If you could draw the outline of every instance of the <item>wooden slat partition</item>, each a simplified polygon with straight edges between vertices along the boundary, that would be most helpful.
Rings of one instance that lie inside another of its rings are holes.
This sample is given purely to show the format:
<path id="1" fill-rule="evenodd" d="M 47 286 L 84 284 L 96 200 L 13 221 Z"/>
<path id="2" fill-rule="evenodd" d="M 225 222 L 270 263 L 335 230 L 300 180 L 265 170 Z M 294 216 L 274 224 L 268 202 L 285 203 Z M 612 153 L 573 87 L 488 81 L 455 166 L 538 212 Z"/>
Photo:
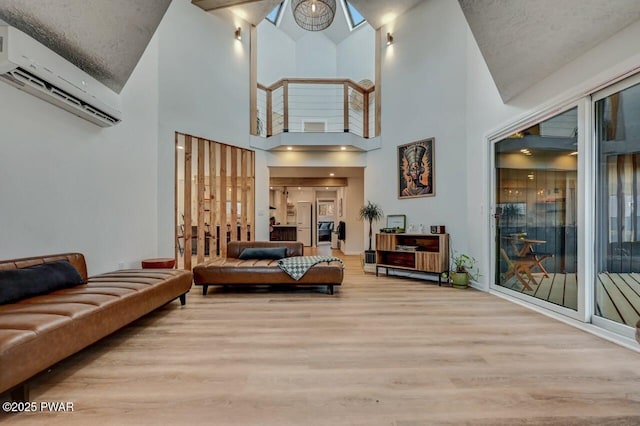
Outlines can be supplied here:
<path id="1" fill-rule="evenodd" d="M 210 232 L 211 237 L 210 244 L 210 256 L 215 256 L 215 248 L 218 244 L 218 241 L 216 229 L 218 223 L 220 223 L 218 219 L 217 187 L 216 183 L 217 167 L 216 161 L 217 157 L 216 153 L 219 144 L 209 140 L 209 178 L 210 200 L 209 206 L 210 206 L 209 216 Z"/>
<path id="2" fill-rule="evenodd" d="M 204 260 L 205 250 L 205 208 L 204 204 L 205 192 L 205 140 L 198 138 L 197 165 L 197 243 L 197 262 L 201 264 Z"/>
<path id="3" fill-rule="evenodd" d="M 176 245 L 175 252 L 177 264 L 184 269 L 191 269 L 195 261 L 199 263 L 205 261 L 207 257 L 226 256 L 228 239 L 247 241 L 253 239 L 255 215 L 255 159 L 253 151 L 179 133 L 175 133 L 176 150 L 184 148 L 184 160 L 176 154 L 176 180 L 175 187 L 176 216 L 175 225 Z M 184 237 L 184 251 L 180 251 L 180 244 Z M 227 213 L 227 202 L 231 208 Z M 180 254 L 184 256 L 183 262 Z"/>
<path id="4" fill-rule="evenodd" d="M 247 157 L 248 158 L 246 150 L 242 150 L 241 153 L 241 221 L 241 232 L 240 241 L 247 241 L 247 219 L 248 197 Z"/>
<path id="5" fill-rule="evenodd" d="M 185 145 L 184 149 L 185 153 L 184 176 L 184 248 L 184 269 L 191 270 L 192 237 L 192 220 L 191 207 L 192 203 L 191 199 L 192 165 L 192 137 L 188 135 L 185 138 Z"/>
<path id="6" fill-rule="evenodd" d="M 238 240 L 237 230 L 238 224 L 238 213 L 237 209 L 238 199 L 238 151 L 237 147 L 231 147 L 231 159 L 230 157 L 231 165 L 231 170 L 230 181 L 231 187 L 230 196 L 231 206 L 230 210 L 231 214 L 229 221 L 231 228 L 231 240 Z"/>
<path id="7" fill-rule="evenodd" d="M 247 226 L 251 236 L 250 240 L 255 240 L 255 151 L 248 151 L 249 159 L 250 163 L 249 164 L 249 188 L 247 210 L 247 218 L 248 222 Z"/>
<path id="8" fill-rule="evenodd" d="M 220 213 L 220 254 L 222 257 L 226 257 L 227 247 L 227 232 L 228 228 L 227 211 L 226 207 L 228 190 L 227 189 L 227 145 L 220 145 L 220 201 L 219 205 Z"/>

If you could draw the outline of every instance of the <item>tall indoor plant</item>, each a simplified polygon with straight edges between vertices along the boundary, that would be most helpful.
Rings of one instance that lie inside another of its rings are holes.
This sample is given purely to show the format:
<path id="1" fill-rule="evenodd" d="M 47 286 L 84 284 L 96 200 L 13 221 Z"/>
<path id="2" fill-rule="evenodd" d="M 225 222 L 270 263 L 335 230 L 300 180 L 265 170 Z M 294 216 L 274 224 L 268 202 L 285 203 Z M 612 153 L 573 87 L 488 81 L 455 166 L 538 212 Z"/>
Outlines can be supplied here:
<path id="1" fill-rule="evenodd" d="M 365 263 L 375 263 L 375 253 L 372 249 L 372 225 L 373 221 L 382 220 L 384 213 L 380 206 L 369 201 L 360 209 L 359 214 L 360 219 L 369 221 L 369 248 L 365 252 Z"/>

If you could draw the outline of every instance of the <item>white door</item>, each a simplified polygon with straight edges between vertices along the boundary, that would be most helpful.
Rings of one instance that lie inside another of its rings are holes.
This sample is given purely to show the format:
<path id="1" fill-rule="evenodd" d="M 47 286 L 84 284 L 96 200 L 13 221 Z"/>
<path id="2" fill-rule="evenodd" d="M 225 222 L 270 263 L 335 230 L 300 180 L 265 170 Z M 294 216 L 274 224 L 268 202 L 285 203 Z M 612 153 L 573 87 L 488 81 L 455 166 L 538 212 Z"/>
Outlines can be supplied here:
<path id="1" fill-rule="evenodd" d="M 311 246 L 312 237 L 311 233 L 312 227 L 312 206 L 311 202 L 298 202 L 296 212 L 297 210 L 297 216 L 296 220 L 297 228 L 297 240 L 303 243 L 304 246 Z"/>

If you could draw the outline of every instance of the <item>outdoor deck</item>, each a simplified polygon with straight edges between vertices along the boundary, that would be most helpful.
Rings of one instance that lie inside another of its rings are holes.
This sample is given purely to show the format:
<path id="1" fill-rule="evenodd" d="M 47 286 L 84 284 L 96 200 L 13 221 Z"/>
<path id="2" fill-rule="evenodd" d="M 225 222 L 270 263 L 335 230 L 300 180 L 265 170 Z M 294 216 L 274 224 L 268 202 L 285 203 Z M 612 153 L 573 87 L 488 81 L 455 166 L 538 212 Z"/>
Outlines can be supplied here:
<path id="1" fill-rule="evenodd" d="M 597 301 L 596 308 L 596 315 L 634 327 L 640 318 L 640 273 L 603 273 L 598 276 L 596 288 Z M 503 286 L 554 304 L 577 310 L 577 277 L 575 273 L 568 274 L 550 273 L 548 278 L 539 273 L 533 274 L 538 284 L 529 283 L 533 290 L 526 290 L 522 284 L 514 277 L 507 281 Z"/>

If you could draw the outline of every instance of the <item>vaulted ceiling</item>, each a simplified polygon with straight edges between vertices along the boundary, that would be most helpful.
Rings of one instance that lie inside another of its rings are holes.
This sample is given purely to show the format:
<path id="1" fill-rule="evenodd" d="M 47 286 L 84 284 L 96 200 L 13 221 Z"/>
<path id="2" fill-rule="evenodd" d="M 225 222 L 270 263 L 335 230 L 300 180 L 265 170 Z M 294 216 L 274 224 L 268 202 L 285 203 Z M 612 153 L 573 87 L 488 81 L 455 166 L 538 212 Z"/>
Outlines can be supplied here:
<path id="1" fill-rule="evenodd" d="M 506 102 L 626 27 L 640 19 L 640 1 L 635 0 L 458 0 L 503 100 Z"/>
<path id="2" fill-rule="evenodd" d="M 458 0 L 502 98 L 506 102 L 603 41 L 640 19 L 640 0 Z M 117 92 L 121 90 L 136 65 L 172 0 L 1 0 L 0 5 L 0 19 L 22 30 L 81 68 Z M 372 27 L 379 28 L 421 3 L 435 0 L 350 0 Z M 228 9 L 252 24 L 258 24 L 281 0 L 191 0 L 194 4 L 206 10 L 219 10 Z M 343 16 L 337 25 L 343 26 L 326 35 L 337 43 L 350 33 Z M 305 34 L 291 23 L 290 31 Z M 416 47 L 415 55 L 420 55 L 420 47 Z M 290 5 L 284 12 L 290 14 Z"/>
<path id="3" fill-rule="evenodd" d="M 378 28 L 394 19 L 425 0 L 350 0 L 350 2 L 374 28 Z M 257 25 L 277 4 L 281 3 L 282 0 L 199 0 L 192 0 L 193 4 L 207 11 L 223 9 L 234 5 L 236 11 L 240 11 L 239 15 L 248 22 Z M 341 0 L 336 1 L 338 9 Z"/>

